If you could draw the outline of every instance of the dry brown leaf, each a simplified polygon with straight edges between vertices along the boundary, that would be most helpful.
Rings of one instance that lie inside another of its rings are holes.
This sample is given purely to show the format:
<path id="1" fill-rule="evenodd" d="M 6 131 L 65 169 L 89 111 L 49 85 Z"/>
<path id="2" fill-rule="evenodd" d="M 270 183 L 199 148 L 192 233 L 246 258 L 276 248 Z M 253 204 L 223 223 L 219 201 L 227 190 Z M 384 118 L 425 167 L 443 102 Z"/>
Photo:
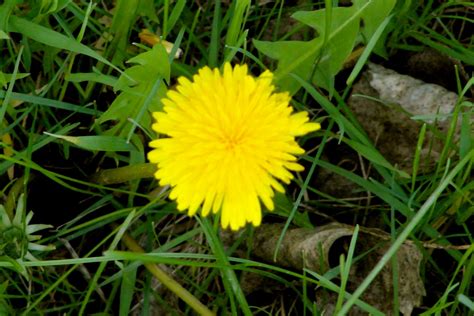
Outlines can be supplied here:
<path id="1" fill-rule="evenodd" d="M 332 223 L 315 229 L 300 228 L 288 230 L 280 247 L 276 263 L 284 266 L 298 269 L 307 268 L 316 271 L 321 271 L 321 265 L 329 266 L 328 258 L 327 254 L 335 241 L 342 237 L 352 235 L 353 231 L 352 227 L 336 223 Z M 264 225 L 256 230 L 254 238 L 254 255 L 271 262 L 282 230 L 282 225 Z"/>
<path id="2" fill-rule="evenodd" d="M 369 63 L 369 68 L 368 72 L 370 85 L 376 90 L 382 100 L 391 103 L 399 104 L 404 110 L 413 115 L 435 115 L 439 113 L 438 121 L 445 121 L 454 110 L 458 97 L 456 93 L 449 91 L 443 87 L 435 84 L 427 83 L 409 76 L 400 74 L 390 69 L 387 69 L 377 64 Z M 429 123 L 433 123 L 433 119 L 428 118 L 424 120 Z"/>
<path id="3" fill-rule="evenodd" d="M 407 113 L 407 109 L 411 109 L 412 105 L 404 107 L 395 103 L 388 105 L 383 104 L 374 100 L 381 98 L 380 93 L 371 85 L 371 81 L 382 92 L 383 80 L 379 79 L 384 75 L 378 74 L 374 76 L 380 80 L 373 82 L 372 77 L 373 73 L 366 72 L 357 83 L 353 87 L 352 95 L 348 101 L 348 105 L 361 125 L 375 144 L 380 153 L 389 160 L 392 164 L 397 165 L 402 170 L 411 173 L 413 166 L 413 161 L 416 150 L 420 130 L 422 125 L 422 121 L 416 121 L 411 119 L 411 114 Z M 428 130 L 421 150 L 420 169 L 427 172 L 435 163 L 439 156 L 442 149 L 442 143 L 434 138 L 433 134 Z M 383 92 L 384 100 L 392 102 L 400 87 L 391 92 Z M 405 96 L 400 99 L 408 99 L 411 97 Z"/>
<path id="4" fill-rule="evenodd" d="M 329 268 L 329 256 L 332 246 L 340 238 L 352 235 L 354 230 L 353 226 L 337 223 L 331 223 L 314 229 L 300 228 L 288 230 L 283 239 L 276 261 L 279 265 L 298 270 L 305 268 L 321 273 Z M 409 316 L 415 307 L 420 306 L 422 302 L 422 297 L 426 294 L 423 283 L 419 275 L 419 265 L 423 255 L 413 243 L 404 243 L 397 253 L 396 261 L 398 272 L 398 295 L 400 311 L 404 316 Z M 355 290 L 385 253 L 390 246 L 390 235 L 378 229 L 367 228 L 361 227 L 357 243 L 356 256 L 364 253 L 368 254 L 352 264 L 347 290 L 351 292 Z M 393 306 L 394 290 L 392 264 L 387 264 L 362 296 L 363 300 L 388 315 L 393 315 Z M 254 255 L 266 261 L 274 263 L 273 256 L 283 226 L 278 224 L 266 224 L 256 230 L 253 242 Z M 328 293 L 320 288 L 315 296 L 320 308 L 330 315 L 333 310 L 337 295 L 336 293 Z M 363 311 L 354 306 L 349 315 L 364 315 Z M 338 257 L 333 261 L 338 262 L 339 254 L 331 254 Z"/>

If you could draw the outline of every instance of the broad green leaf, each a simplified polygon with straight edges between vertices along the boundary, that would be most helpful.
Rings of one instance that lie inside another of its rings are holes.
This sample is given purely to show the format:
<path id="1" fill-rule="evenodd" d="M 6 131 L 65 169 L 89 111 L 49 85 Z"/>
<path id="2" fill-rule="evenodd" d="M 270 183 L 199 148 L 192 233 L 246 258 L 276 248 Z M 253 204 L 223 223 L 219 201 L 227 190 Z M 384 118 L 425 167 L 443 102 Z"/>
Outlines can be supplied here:
<path id="1" fill-rule="evenodd" d="M 166 93 L 167 89 L 164 80 L 169 81 L 170 75 L 170 66 L 167 52 L 162 45 L 155 45 L 152 49 L 136 56 L 128 61 L 128 63 L 138 64 L 127 69 L 117 81 L 114 87 L 114 91 L 120 91 L 120 93 L 107 110 L 96 122 L 100 124 L 110 120 L 114 120 L 118 123 L 107 133 L 126 137 L 129 129 L 125 127 L 135 123 L 128 120 L 136 120 L 143 107 L 148 96 L 152 94 L 153 87 L 158 80 L 161 82 L 158 88 L 158 92 L 153 95 L 144 114 L 137 123 L 147 129 L 151 124 L 151 112 L 157 111 L 161 110 L 162 106 L 160 100 Z"/>
<path id="2" fill-rule="evenodd" d="M 381 39 L 384 35 L 387 28 L 393 17 L 393 14 L 391 14 L 381 23 L 370 39 L 357 61 L 350 74 L 346 80 L 346 84 L 350 86 L 359 75 L 364 65 L 366 64 L 369 57 L 372 52 L 376 52 L 378 43 L 381 43 Z M 382 56 L 385 51 L 377 53 Z"/>
<path id="3" fill-rule="evenodd" d="M 293 94 L 299 89 L 300 85 L 295 80 L 281 72 L 281 69 L 286 69 L 291 67 L 295 60 L 296 60 L 301 56 L 301 52 L 306 52 L 312 50 L 319 51 L 322 45 L 322 40 L 318 38 L 308 42 L 298 41 L 288 41 L 270 42 L 254 40 L 254 44 L 259 51 L 268 56 L 279 61 L 278 67 L 275 73 L 276 76 L 281 75 L 278 77 L 277 84 L 284 90 L 286 90 Z M 316 52 L 307 58 L 303 63 L 299 63 L 292 72 L 296 74 L 300 77 L 308 80 L 314 68 L 313 63 L 316 57 Z"/>
<path id="4" fill-rule="evenodd" d="M 255 47 L 264 54 L 279 61 L 275 73 L 277 85 L 293 94 L 302 86 L 289 74 L 296 75 L 320 87 L 331 91 L 335 75 L 342 69 L 344 61 L 348 58 L 353 49 L 364 37 L 368 37 L 367 42 L 394 7 L 394 0 L 385 1 L 379 0 L 360 0 L 351 7 L 335 7 L 330 10 L 300 11 L 293 14 L 293 18 L 317 30 L 319 37 L 306 42 L 294 41 L 267 42 L 254 40 Z M 361 18 L 364 23 L 363 29 L 360 28 Z M 327 28 L 327 21 L 331 22 Z"/>
<path id="5" fill-rule="evenodd" d="M 299 11 L 294 13 L 292 17 L 300 22 L 309 26 L 317 30 L 319 37 L 324 37 L 326 32 L 327 32 L 325 23 L 327 13 L 328 14 L 326 9 L 321 10 L 311 11 Z M 355 7 L 337 7 L 331 9 L 331 18 L 330 33 L 331 33 L 338 29 L 343 23 L 351 18 L 355 12 Z"/>
<path id="6" fill-rule="evenodd" d="M 292 16 L 302 22 L 316 29 L 321 36 L 307 42 L 299 42 L 295 41 L 279 42 L 274 43 L 257 41 L 254 42 L 258 50 L 270 57 L 273 55 L 270 51 L 277 51 L 279 64 L 275 74 L 278 83 L 283 89 L 288 90 L 293 94 L 301 87 L 295 79 L 288 75 L 291 73 L 295 74 L 302 78 L 312 81 L 316 85 L 324 88 L 328 90 L 332 88 L 332 82 L 335 75 L 342 67 L 343 63 L 354 47 L 359 27 L 360 16 L 364 8 L 355 11 L 353 7 L 341 7 L 332 9 L 331 26 L 330 30 L 325 29 L 326 10 L 321 10 L 309 12 L 297 12 Z M 327 42 L 324 44 L 325 36 L 327 36 Z"/>
<path id="7" fill-rule="evenodd" d="M 122 151 L 131 151 L 135 150 L 133 146 L 122 138 L 114 136 L 70 136 L 54 134 L 45 132 L 46 135 L 67 141 L 79 147 L 87 150 L 96 151 L 109 151 L 113 152 Z"/>
<path id="8" fill-rule="evenodd" d="M 159 23 L 159 20 L 156 14 L 157 11 L 154 5 L 154 1 L 152 0 L 139 0 L 138 9 L 137 7 L 138 14 L 148 17 L 151 21 L 158 23 Z"/>
<path id="9" fill-rule="evenodd" d="M 393 9 L 396 3 L 396 0 L 386 0 L 380 1 L 372 1 L 366 9 L 362 17 L 364 22 L 362 27 L 361 32 L 364 38 L 364 44 L 367 44 L 380 26 L 388 16 Z M 388 33 L 384 32 L 376 44 L 374 48 L 374 53 L 383 57 L 387 57 L 387 53 L 384 44 Z M 359 7 L 363 6 L 366 0 L 354 0 L 354 6 Z"/>

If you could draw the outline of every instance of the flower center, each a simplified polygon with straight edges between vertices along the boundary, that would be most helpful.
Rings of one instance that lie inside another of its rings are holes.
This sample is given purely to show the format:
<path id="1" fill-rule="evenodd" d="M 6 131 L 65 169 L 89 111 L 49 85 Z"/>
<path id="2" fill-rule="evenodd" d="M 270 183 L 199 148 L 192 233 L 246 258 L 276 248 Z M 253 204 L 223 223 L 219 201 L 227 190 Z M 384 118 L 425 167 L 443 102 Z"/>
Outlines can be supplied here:
<path id="1" fill-rule="evenodd" d="M 242 137 L 240 137 L 233 135 L 229 135 L 225 137 L 224 143 L 227 150 L 231 151 L 235 150 L 235 148 L 242 144 Z"/>

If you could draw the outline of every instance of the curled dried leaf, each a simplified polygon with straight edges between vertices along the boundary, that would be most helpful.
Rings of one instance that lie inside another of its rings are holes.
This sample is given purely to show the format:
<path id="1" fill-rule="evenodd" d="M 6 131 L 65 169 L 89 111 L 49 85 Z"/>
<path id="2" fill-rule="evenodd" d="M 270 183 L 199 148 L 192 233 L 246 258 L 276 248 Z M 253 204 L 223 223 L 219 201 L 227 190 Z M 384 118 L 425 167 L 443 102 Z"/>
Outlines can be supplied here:
<path id="1" fill-rule="evenodd" d="M 420 251 L 413 243 L 407 242 L 401 246 L 393 263 L 386 265 L 362 296 L 363 300 L 388 315 L 393 313 L 394 288 L 398 288 L 399 311 L 406 316 L 411 315 L 414 308 L 421 305 L 422 299 L 426 294 L 423 282 L 419 274 L 419 266 L 423 256 Z M 331 223 L 314 229 L 302 228 L 291 229 L 286 232 L 277 256 L 276 263 L 286 267 L 298 270 L 305 268 L 322 273 L 329 268 L 330 255 L 337 255 L 330 252 L 336 241 L 343 237 L 352 235 L 354 230 L 352 226 L 339 223 Z M 353 292 L 360 284 L 386 252 L 390 246 L 390 235 L 379 229 L 361 227 L 357 242 L 355 257 L 365 254 L 352 262 L 347 288 L 348 292 Z M 266 261 L 273 262 L 273 257 L 283 225 L 267 224 L 256 230 L 254 238 L 254 255 Z M 320 288 L 316 294 L 316 299 L 323 310 L 330 312 L 334 307 L 338 293 L 323 293 Z M 365 315 L 359 308 L 354 307 L 349 315 Z M 394 285 L 394 275 L 398 275 L 397 283 L 398 287 Z M 399 272 L 394 274 L 393 267 Z M 338 262 L 338 258 L 333 261 Z"/>
<path id="2" fill-rule="evenodd" d="M 283 266 L 299 269 L 307 268 L 316 271 L 320 271 L 325 267 L 329 267 L 328 254 L 330 249 L 335 241 L 342 237 L 352 235 L 353 231 L 353 227 L 337 223 L 332 223 L 315 229 L 300 228 L 288 230 L 285 236 L 278 252 L 277 263 Z M 268 261 L 272 261 L 273 256 L 275 252 L 280 234 L 283 226 L 270 224 L 264 225 L 255 232 L 254 243 L 255 255 Z"/>

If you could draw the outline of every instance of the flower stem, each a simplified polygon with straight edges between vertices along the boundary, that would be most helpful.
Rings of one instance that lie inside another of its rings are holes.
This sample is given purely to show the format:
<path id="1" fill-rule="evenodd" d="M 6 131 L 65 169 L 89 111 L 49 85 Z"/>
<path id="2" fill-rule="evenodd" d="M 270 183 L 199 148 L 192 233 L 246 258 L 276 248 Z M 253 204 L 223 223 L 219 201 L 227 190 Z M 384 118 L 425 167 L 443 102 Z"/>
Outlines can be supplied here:
<path id="1" fill-rule="evenodd" d="M 91 181 L 96 183 L 105 185 L 121 183 L 133 180 L 152 177 L 157 168 L 155 164 L 147 163 L 142 163 L 123 167 L 111 169 L 106 169 L 101 171 L 97 173 L 92 176 Z"/>

